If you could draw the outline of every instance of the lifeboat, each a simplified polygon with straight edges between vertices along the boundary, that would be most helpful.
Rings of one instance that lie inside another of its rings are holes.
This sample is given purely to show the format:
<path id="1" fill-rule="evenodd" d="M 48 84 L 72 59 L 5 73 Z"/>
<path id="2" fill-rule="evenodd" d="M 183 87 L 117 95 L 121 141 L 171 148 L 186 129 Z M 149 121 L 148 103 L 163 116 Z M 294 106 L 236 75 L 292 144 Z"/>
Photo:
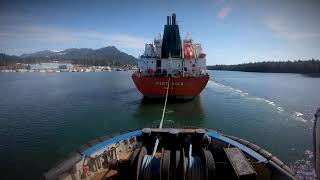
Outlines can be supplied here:
<path id="1" fill-rule="evenodd" d="M 192 44 L 185 44 L 184 49 L 184 59 L 190 60 L 194 58 L 194 51 L 191 45 Z"/>

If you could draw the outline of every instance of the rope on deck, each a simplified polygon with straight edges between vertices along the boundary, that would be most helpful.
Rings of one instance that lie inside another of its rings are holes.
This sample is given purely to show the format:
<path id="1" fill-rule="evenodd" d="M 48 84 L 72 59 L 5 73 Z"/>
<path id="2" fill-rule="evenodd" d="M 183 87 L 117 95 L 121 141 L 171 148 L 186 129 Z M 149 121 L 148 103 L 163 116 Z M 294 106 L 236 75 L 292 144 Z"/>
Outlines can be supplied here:
<path id="1" fill-rule="evenodd" d="M 161 173 L 160 168 L 161 170 L 161 163 L 159 158 L 155 158 L 154 156 L 157 150 L 157 148 L 159 143 L 159 139 L 157 136 L 154 147 L 152 155 L 144 155 L 141 167 L 140 172 L 141 177 L 138 179 L 146 180 L 158 178 Z M 162 117 L 159 125 L 159 129 L 162 129 L 163 125 L 163 122 L 165 114 L 168 97 L 170 84 L 170 78 L 169 76 L 168 82 L 165 100 L 164 106 L 162 114 Z"/>
<path id="2" fill-rule="evenodd" d="M 169 89 L 170 83 L 170 78 L 169 76 L 167 89 L 166 93 L 165 102 L 162 114 L 161 123 L 160 121 L 159 129 L 161 129 L 163 125 L 163 122 L 166 108 L 168 96 Z"/>
<path id="3" fill-rule="evenodd" d="M 168 82 L 165 100 L 164 106 L 162 114 L 162 117 L 159 125 L 159 129 L 162 129 L 163 125 L 163 122 L 165 114 L 168 97 L 170 84 L 170 78 L 169 76 Z M 153 151 L 152 157 L 153 156 L 154 156 L 157 150 L 157 149 L 159 142 L 159 138 L 157 138 L 155 144 Z"/>

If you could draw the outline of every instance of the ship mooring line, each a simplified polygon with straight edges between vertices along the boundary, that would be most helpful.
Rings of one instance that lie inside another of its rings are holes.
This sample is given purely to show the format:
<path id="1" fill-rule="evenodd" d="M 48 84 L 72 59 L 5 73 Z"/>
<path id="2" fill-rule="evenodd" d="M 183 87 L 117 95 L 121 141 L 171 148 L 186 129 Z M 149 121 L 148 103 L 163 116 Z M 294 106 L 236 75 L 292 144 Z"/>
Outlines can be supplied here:
<path id="1" fill-rule="evenodd" d="M 170 84 L 170 78 L 169 76 L 168 82 L 166 94 L 164 106 L 162 114 L 162 117 L 159 125 L 159 129 L 162 129 L 163 125 L 163 122 L 165 114 L 168 97 Z M 153 151 L 152 156 L 154 156 L 157 150 L 157 149 L 159 142 L 159 138 L 157 138 L 155 144 Z"/>
<path id="2" fill-rule="evenodd" d="M 169 76 L 167 89 L 166 93 L 165 102 L 162 114 L 161 123 L 160 121 L 159 129 L 161 129 L 163 125 L 163 122 L 166 109 L 167 102 L 169 89 L 170 83 L 170 78 Z"/>
<path id="3" fill-rule="evenodd" d="M 153 151 L 152 156 L 154 156 L 157 150 L 157 149 L 159 142 L 159 138 L 157 138 L 155 144 Z"/>

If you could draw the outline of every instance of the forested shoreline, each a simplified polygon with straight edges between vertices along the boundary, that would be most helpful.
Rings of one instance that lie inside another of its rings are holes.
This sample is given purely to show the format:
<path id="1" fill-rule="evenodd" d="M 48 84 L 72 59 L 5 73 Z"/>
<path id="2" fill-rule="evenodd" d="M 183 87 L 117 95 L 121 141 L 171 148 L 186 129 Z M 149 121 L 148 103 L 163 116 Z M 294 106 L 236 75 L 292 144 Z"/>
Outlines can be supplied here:
<path id="1" fill-rule="evenodd" d="M 260 62 L 246 63 L 234 65 L 219 65 L 207 66 L 208 71 L 209 70 L 221 70 L 234 71 L 255 72 L 260 72 L 281 73 L 290 73 L 311 74 L 315 74 L 320 73 L 320 60 L 316 60 L 312 59 L 311 60 L 307 60 L 287 61 L 276 61 Z"/>
<path id="2" fill-rule="evenodd" d="M 101 48 L 97 49 L 83 48 L 72 48 L 57 52 L 49 50 L 45 50 L 32 53 L 28 54 L 23 54 L 19 56 L 12 55 L 8 55 L 4 53 L 0 53 L 0 66 L 11 66 L 17 63 L 28 64 L 44 63 L 51 62 L 57 62 L 55 61 L 67 63 L 78 64 L 88 66 L 109 66 L 132 65 L 136 65 L 137 59 L 131 55 L 125 53 L 119 50 L 113 46 L 108 46 Z"/>

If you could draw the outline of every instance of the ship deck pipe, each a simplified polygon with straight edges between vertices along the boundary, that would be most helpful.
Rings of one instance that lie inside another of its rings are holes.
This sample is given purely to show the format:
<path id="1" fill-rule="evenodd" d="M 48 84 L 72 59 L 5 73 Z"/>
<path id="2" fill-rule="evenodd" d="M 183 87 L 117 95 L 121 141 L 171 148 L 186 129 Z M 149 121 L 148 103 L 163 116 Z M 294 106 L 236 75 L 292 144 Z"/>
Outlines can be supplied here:
<path id="1" fill-rule="evenodd" d="M 176 14 L 174 12 L 172 15 L 172 25 L 176 25 Z"/>

